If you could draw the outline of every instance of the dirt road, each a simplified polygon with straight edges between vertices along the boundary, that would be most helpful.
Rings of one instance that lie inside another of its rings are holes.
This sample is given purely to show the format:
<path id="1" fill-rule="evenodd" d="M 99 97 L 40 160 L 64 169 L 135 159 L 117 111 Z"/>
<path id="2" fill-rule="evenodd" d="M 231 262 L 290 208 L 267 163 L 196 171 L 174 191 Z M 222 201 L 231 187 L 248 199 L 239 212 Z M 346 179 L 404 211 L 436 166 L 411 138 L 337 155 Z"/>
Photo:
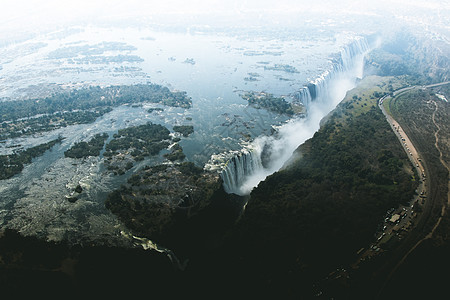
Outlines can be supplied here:
<path id="1" fill-rule="evenodd" d="M 409 90 L 419 88 L 425 89 L 442 85 L 449 84 L 450 81 L 426 86 L 411 86 L 395 91 L 392 95 L 394 96 L 387 95 L 380 98 L 378 103 L 381 110 L 402 145 L 410 160 L 415 167 L 420 178 L 420 181 L 423 182 L 423 193 L 427 195 L 427 187 L 430 186 L 430 182 L 426 182 L 427 177 L 426 163 L 421 158 L 421 156 L 414 145 L 398 123 L 391 115 L 386 112 L 383 103 L 386 100 L 391 100 L 397 96 Z M 435 230 L 438 226 L 445 212 L 447 205 L 443 203 L 440 216 L 436 221 L 430 219 L 432 218 L 430 211 L 434 204 L 431 196 L 425 203 L 423 211 L 418 218 L 421 220 L 415 223 L 418 224 L 423 224 L 426 222 L 434 222 L 434 225 L 430 231 L 424 235 L 409 236 L 408 241 L 404 242 L 403 247 L 399 247 L 396 257 L 401 258 L 392 267 L 388 273 L 386 280 L 379 294 L 381 294 L 385 285 L 388 283 L 393 275 L 399 267 L 414 250 L 425 240 L 431 238 Z M 432 115 L 433 122 L 437 129 L 434 134 L 435 138 L 435 148 L 439 151 L 441 163 L 450 171 L 448 164 L 444 161 L 441 149 L 439 147 L 439 136 L 440 129 L 439 124 L 435 121 L 435 116 L 439 106 L 434 102 L 436 108 Z M 450 204 L 450 195 L 449 193 L 447 202 Z"/>

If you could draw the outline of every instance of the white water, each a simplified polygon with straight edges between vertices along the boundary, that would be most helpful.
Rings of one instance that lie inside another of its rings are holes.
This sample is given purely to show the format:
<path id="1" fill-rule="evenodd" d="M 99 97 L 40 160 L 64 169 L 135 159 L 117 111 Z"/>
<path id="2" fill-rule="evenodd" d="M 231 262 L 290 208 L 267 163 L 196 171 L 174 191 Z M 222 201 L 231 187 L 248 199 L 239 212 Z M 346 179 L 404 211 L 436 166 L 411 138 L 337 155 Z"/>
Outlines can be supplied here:
<path id="1" fill-rule="evenodd" d="M 231 159 L 223 170 L 221 175 L 224 182 L 224 188 L 226 192 L 241 195 L 247 195 L 255 187 L 268 176 L 281 169 L 292 155 L 297 147 L 311 137 L 319 128 L 320 120 L 333 109 L 344 98 L 347 91 L 355 87 L 357 78 L 362 78 L 364 57 L 370 48 L 365 39 L 360 39 L 342 49 L 331 70 L 325 72 L 318 78 L 300 90 L 297 94 L 297 99 L 303 102 L 308 107 L 308 117 L 304 119 L 294 119 L 280 127 L 276 135 L 259 137 L 250 145 L 251 151 L 245 150 L 239 155 Z M 270 148 L 267 162 L 263 167 L 262 155 L 265 148 Z"/>

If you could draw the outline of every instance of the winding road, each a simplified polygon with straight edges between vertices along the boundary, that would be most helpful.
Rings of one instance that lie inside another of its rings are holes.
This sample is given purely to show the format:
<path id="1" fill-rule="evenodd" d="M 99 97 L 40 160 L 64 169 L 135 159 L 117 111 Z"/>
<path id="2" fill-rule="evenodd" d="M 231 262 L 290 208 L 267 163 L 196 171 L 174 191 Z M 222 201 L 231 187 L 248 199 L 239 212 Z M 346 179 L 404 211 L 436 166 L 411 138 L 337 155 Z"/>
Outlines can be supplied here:
<path id="1" fill-rule="evenodd" d="M 437 201 L 431 197 L 427 199 L 423 208 L 423 212 L 419 215 L 415 226 L 423 228 L 425 223 L 434 223 L 432 230 L 425 234 L 423 230 L 419 232 L 424 234 L 418 234 L 410 233 L 401 246 L 398 247 L 394 256 L 397 260 L 392 259 L 389 265 L 384 266 L 384 271 L 379 274 L 388 274 L 381 289 L 379 295 L 381 295 L 385 286 L 388 284 L 394 274 L 400 266 L 413 251 L 425 240 L 431 238 L 435 230 L 438 226 L 446 210 L 447 203 L 443 203 L 441 209 L 441 213 L 439 217 L 436 221 L 432 220 L 431 210 L 433 206 L 438 204 L 433 201 Z M 393 99 L 397 96 L 407 91 L 418 88 L 424 89 L 434 87 L 445 85 L 450 83 L 450 81 L 424 86 L 411 86 L 400 89 L 392 93 L 392 95 L 386 95 L 379 99 L 378 103 L 379 107 L 386 118 L 392 129 L 401 143 L 406 153 L 413 164 L 416 168 L 423 186 L 419 186 L 418 190 L 422 190 L 425 195 L 427 194 L 427 186 L 430 186 L 430 183 L 425 183 L 426 175 L 429 173 L 424 166 L 426 166 L 426 162 L 423 162 L 419 153 L 414 145 L 393 116 L 386 112 L 383 101 Z M 450 174 L 450 168 L 443 158 L 443 154 L 439 146 L 439 136 L 440 128 L 438 123 L 436 122 L 435 117 L 438 107 L 437 103 L 433 101 L 436 108 L 432 115 L 432 120 L 438 131 L 434 132 L 435 140 L 435 146 L 440 154 L 439 160 L 447 169 Z M 447 202 L 450 204 L 450 196 Z M 449 190 L 450 193 L 450 185 Z"/>

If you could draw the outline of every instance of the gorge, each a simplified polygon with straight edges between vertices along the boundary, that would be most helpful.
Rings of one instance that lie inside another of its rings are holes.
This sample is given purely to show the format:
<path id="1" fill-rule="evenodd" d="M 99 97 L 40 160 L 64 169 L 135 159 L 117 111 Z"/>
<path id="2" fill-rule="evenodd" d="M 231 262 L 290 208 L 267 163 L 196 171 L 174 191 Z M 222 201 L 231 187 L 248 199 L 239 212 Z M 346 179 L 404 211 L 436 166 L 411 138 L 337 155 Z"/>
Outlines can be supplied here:
<path id="1" fill-rule="evenodd" d="M 169 299 L 192 298 L 269 299 L 381 299 L 381 288 L 388 297 L 405 298 L 405 288 L 413 295 L 420 286 L 427 294 L 433 289 L 421 278 L 435 272 L 450 267 L 447 259 L 450 219 L 444 205 L 448 191 L 445 161 L 448 157 L 449 107 L 449 54 L 448 22 L 450 8 L 435 0 L 433 6 L 414 6 L 417 2 L 377 0 L 359 5 L 354 0 L 319 3 L 303 0 L 249 1 L 104 1 L 76 0 L 60 21 L 50 12 L 58 5 L 49 0 L 33 5 L 2 6 L 3 17 L 0 21 L 0 127 L 0 191 L 0 286 L 2 294 L 63 295 L 120 295 Z M 422 159 L 425 168 L 419 171 L 405 148 L 380 108 L 381 101 L 394 115 Z M 438 246 L 444 244 L 436 256 L 425 251 L 417 260 L 428 268 L 419 277 L 416 260 L 385 285 L 398 264 L 413 258 L 421 246 Z M 34 20 L 33 13 L 45 12 L 45 24 Z M 91 14 L 69 21 L 80 11 Z M 430 256 L 436 258 L 432 268 L 428 267 Z M 430 236 L 427 244 L 414 242 Z"/>
<path id="2" fill-rule="evenodd" d="M 332 61 L 330 68 L 298 91 L 294 93 L 294 101 L 299 101 L 305 106 L 308 112 L 306 118 L 294 118 L 278 128 L 276 133 L 271 136 L 261 136 L 257 138 L 245 149 L 228 161 L 221 174 L 225 191 L 239 195 L 248 195 L 255 186 L 269 175 L 279 170 L 289 159 L 296 148 L 317 131 L 320 120 L 334 108 L 344 97 L 346 92 L 355 86 L 358 79 L 363 78 L 364 56 L 374 46 L 374 42 L 370 43 L 364 36 L 356 39 L 341 50 Z"/>

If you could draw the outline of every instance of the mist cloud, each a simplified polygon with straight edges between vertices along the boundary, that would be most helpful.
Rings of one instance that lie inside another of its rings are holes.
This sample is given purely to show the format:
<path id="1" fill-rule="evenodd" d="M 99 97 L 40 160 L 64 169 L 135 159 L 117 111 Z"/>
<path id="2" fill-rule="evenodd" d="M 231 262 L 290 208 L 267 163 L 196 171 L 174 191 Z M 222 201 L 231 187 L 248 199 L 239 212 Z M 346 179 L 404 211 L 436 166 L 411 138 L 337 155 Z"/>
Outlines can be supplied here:
<path id="1" fill-rule="evenodd" d="M 180 0 L 149 1 L 143 0 L 68 0 L 64 1 L 56 0 L 3 0 L 0 13 L 0 27 L 4 29 L 34 29 L 47 26 L 54 26 L 82 21 L 93 22 L 100 19 L 105 20 L 119 18 L 154 17 L 160 15 L 166 15 L 166 20 L 174 21 L 181 15 L 227 15 L 236 18 L 240 16 L 255 15 L 263 20 L 274 14 L 280 14 L 315 13 L 324 15 L 357 14 L 377 14 L 382 15 L 388 13 L 398 17 L 406 15 L 433 15 L 441 17 L 449 15 L 450 5 L 449 1 L 424 1 L 386 0 L 354 1 L 346 0 L 342 1 L 332 0 L 319 1 L 293 0 L 188 0 Z M 230 25 L 234 25 L 231 21 Z"/>

